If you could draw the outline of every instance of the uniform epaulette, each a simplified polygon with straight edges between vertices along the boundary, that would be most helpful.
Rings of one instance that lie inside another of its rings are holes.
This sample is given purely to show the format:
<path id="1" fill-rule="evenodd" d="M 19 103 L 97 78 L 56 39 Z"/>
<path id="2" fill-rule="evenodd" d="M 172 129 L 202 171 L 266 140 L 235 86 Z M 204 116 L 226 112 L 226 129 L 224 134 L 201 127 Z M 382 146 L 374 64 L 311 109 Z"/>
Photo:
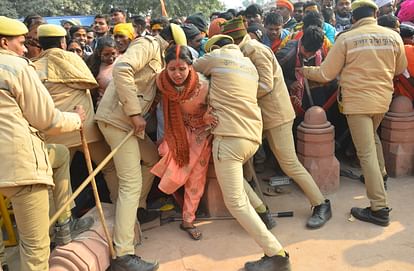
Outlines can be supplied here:
<path id="1" fill-rule="evenodd" d="M 24 56 L 17 56 L 20 58 L 26 60 L 28 64 L 32 65 L 33 64 L 31 60 Z"/>
<path id="2" fill-rule="evenodd" d="M 36 66 L 34 64 L 30 59 L 25 57 L 26 56 L 18 56 L 21 58 L 25 60 L 26 62 L 27 60 L 28 65 L 32 67 L 36 70 Z"/>
<path id="3" fill-rule="evenodd" d="M 152 42 L 155 42 L 156 40 L 156 38 L 152 36 L 148 35 L 147 35 L 142 38 L 144 38 Z"/>

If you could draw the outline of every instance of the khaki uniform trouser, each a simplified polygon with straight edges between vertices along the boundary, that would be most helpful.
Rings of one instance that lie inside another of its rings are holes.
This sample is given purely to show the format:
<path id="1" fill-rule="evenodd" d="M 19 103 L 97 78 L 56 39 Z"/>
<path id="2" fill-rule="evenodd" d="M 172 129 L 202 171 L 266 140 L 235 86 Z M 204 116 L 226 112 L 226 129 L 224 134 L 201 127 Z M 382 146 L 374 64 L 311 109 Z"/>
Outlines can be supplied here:
<path id="1" fill-rule="evenodd" d="M 53 180 L 55 185 L 54 188 L 51 188 L 52 199 L 53 199 L 50 203 L 49 213 L 50 217 L 65 204 L 72 194 L 70 174 L 70 155 L 69 151 L 66 146 L 59 144 L 47 144 L 48 157 L 52 167 L 53 171 Z M 67 219 L 71 217 L 71 210 L 75 205 L 73 201 L 66 209 L 58 219 L 58 223 L 64 223 Z"/>
<path id="2" fill-rule="evenodd" d="M 129 138 L 113 157 L 114 162 L 119 181 L 118 195 L 116 203 L 115 220 L 113 239 L 117 256 L 122 256 L 128 254 L 135 254 L 134 245 L 134 228 L 136 221 L 136 212 L 139 205 L 140 197 L 143 187 L 151 187 L 154 176 L 149 173 L 148 162 L 146 158 L 158 157 L 157 149 L 154 148 L 155 153 L 146 153 L 152 149 L 147 146 L 146 142 L 138 140 L 135 136 Z M 98 125 L 106 140 L 112 149 L 116 147 L 126 136 L 129 133 L 111 125 L 98 121 Z M 144 168 L 148 169 L 148 174 L 144 174 Z M 144 161 L 141 168 L 141 159 Z"/>
<path id="3" fill-rule="evenodd" d="M 19 248 L 20 258 L 20 271 L 45 271 L 49 270 L 48 263 L 50 251 L 49 226 L 49 213 L 48 186 L 44 184 L 37 184 L 35 185 L 20 186 L 5 188 L 1 188 L 0 192 L 11 200 L 20 240 Z"/>
<path id="4" fill-rule="evenodd" d="M 271 149 L 277 160 L 282 170 L 298 184 L 312 205 L 315 206 L 322 204 L 325 199 L 312 177 L 300 162 L 296 154 L 292 129 L 293 121 L 278 126 L 264 131 Z"/>
<path id="5" fill-rule="evenodd" d="M 247 182 L 245 178 L 244 177 L 243 182 L 244 188 L 250 203 L 255 209 L 265 204 L 263 202 L 257 194 L 253 189 L 249 183 Z"/>
<path id="6" fill-rule="evenodd" d="M 274 235 L 268 230 L 250 203 L 246 192 L 243 177 L 243 163 L 250 159 L 257 149 L 259 145 L 252 141 L 245 139 L 233 137 L 227 137 L 215 136 L 213 143 L 213 155 L 215 170 L 218 182 L 222 191 L 225 204 L 230 212 L 247 232 L 251 235 L 258 244 L 263 248 L 264 252 L 267 256 L 273 256 L 283 249 L 281 245 Z"/>
<path id="7" fill-rule="evenodd" d="M 377 133 L 377 130 L 385 114 L 357 114 L 355 115 L 348 115 L 346 116 L 351 135 L 355 146 L 365 180 L 365 184 L 367 191 L 367 195 L 371 205 L 373 212 L 388 206 L 387 197 L 384 186 L 383 177 L 386 173 L 382 147 L 380 139 Z"/>
<path id="8" fill-rule="evenodd" d="M 118 186 L 118 179 L 114 164 L 114 163 L 111 159 L 105 166 L 102 170 L 110 195 L 111 200 L 114 204 L 116 201 Z M 91 160 L 97 165 L 101 163 L 106 157 L 110 153 L 110 149 L 108 145 L 104 140 L 90 143 L 89 142 L 88 147 L 90 152 Z M 77 151 L 83 153 L 83 149 L 82 145 L 78 146 L 69 148 L 70 154 L 70 160 L 71 162 L 74 156 Z"/>

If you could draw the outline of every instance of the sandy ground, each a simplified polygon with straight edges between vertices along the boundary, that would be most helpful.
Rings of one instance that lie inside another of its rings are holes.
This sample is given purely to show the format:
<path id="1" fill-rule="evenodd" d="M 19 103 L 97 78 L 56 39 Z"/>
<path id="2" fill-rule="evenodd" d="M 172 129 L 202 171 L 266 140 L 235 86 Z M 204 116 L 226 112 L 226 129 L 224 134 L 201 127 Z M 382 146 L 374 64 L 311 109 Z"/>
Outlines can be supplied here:
<path id="1" fill-rule="evenodd" d="M 311 212 L 310 206 L 306 198 L 295 185 L 290 186 L 291 193 L 266 198 L 273 212 L 286 211 L 293 211 L 295 216 L 288 218 L 277 218 L 277 225 L 272 231 L 290 254 L 293 271 L 311 271 L 315 270 L 330 271 L 354 271 L 359 270 L 382 271 L 414 271 L 414 214 L 414 177 L 405 177 L 396 179 L 390 178 L 388 190 L 390 205 L 393 209 L 391 216 L 392 222 L 389 227 L 382 227 L 358 221 L 348 221 L 350 208 L 354 206 L 363 207 L 368 206 L 364 185 L 357 181 L 342 176 L 340 188 L 336 193 L 326 196 L 331 200 L 333 209 L 333 217 L 323 228 L 316 230 L 309 230 L 305 228 L 305 223 Z M 179 229 L 179 222 L 170 223 L 144 232 L 144 240 L 142 245 L 137 248 L 137 254 L 146 259 L 157 259 L 160 263 L 160 271 L 228 271 L 243 270 L 243 266 L 246 261 L 259 259 L 263 254 L 260 248 L 239 225 L 234 219 L 226 221 L 206 221 L 198 223 L 199 228 L 203 231 L 203 239 L 199 241 L 191 240 L 186 233 Z M 18 251 L 15 246 L 6 251 L 11 270 L 18 270 Z"/>

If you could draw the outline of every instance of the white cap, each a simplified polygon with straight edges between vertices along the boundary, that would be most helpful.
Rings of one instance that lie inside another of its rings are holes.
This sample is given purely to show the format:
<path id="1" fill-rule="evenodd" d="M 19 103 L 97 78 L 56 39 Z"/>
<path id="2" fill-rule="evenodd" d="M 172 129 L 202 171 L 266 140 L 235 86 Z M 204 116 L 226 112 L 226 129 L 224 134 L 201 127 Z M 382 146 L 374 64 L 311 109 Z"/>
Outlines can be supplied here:
<path id="1" fill-rule="evenodd" d="M 376 5 L 377 3 L 378 8 L 380 8 L 388 4 L 392 4 L 393 2 L 393 0 L 375 0 Z"/>

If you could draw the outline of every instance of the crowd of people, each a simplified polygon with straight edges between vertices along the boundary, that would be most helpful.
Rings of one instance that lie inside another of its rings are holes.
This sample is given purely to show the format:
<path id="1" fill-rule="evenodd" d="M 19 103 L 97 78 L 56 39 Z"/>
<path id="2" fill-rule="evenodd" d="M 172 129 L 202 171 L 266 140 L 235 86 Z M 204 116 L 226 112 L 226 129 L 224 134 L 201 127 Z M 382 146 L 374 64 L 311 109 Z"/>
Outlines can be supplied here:
<path id="1" fill-rule="evenodd" d="M 269 208 L 257 195 L 249 182 L 251 174 L 245 164 L 253 159 L 256 171 L 262 170 L 266 154 L 261 144 L 265 140 L 282 171 L 299 185 L 312 207 L 312 213 L 306 223 L 307 229 L 321 228 L 332 216 L 331 202 L 323 195 L 312 177 L 299 161 L 295 151 L 295 130 L 309 107 L 317 105 L 322 107 L 339 135 L 348 129 L 363 173 L 361 180 L 365 183 L 370 206 L 366 208 L 353 207 L 350 212 L 356 219 L 386 227 L 390 223 L 386 186 L 387 175 L 380 140 L 376 132 L 394 96 L 403 95 L 414 100 L 414 1 L 370 0 L 325 0 L 292 3 L 288 0 L 279 0 L 268 10 L 255 3 L 240 11 L 213 12 L 208 18 L 199 12 L 183 18 L 128 16 L 124 10 L 114 7 L 108 15 L 95 15 L 93 26 L 83 26 L 74 20 L 63 20 L 61 26 L 48 24 L 38 15 L 28 15 L 23 22 L 0 16 L 0 97 L 1 155 L 6 158 L 0 166 L 0 192 L 11 200 L 20 239 L 20 269 L 26 271 L 47 270 L 51 244 L 65 245 L 95 222 L 89 217 L 73 218 L 71 204 L 57 220 L 53 230 L 49 231 L 49 214 L 62 207 L 72 194 L 70 165 L 75 153 L 84 151 L 78 130 L 83 129 L 94 164 L 99 165 L 112 150 L 117 150 L 112 160 L 102 169 L 111 202 L 115 204 L 115 219 L 113 237 L 116 258 L 111 261 L 110 271 L 130 270 L 145 271 L 158 270 L 158 261 L 145 261 L 135 254 L 135 222 L 145 223 L 159 217 L 159 212 L 147 210 L 147 200 L 156 176 L 158 190 L 174 197 L 182 210 L 182 222 L 179 227 L 195 240 L 200 240 L 204 234 L 194 225 L 197 210 L 205 188 L 209 163 L 212 159 L 225 204 L 232 215 L 264 251 L 263 258 L 245 264 L 246 271 L 291 270 L 289 255 L 270 230 L 276 225 Z M 1 257 L 3 270 L 8 270 L 7 262 Z"/>

